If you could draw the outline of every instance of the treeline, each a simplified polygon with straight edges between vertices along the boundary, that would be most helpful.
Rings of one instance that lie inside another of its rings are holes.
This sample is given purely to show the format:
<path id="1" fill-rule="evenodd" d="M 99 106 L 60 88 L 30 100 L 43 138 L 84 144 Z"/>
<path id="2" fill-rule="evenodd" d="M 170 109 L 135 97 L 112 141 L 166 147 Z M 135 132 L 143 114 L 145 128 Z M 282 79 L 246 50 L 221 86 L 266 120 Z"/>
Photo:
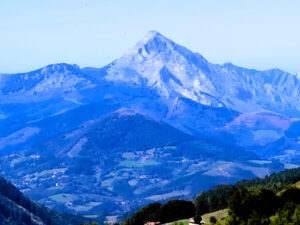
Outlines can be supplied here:
<path id="1" fill-rule="evenodd" d="M 274 173 L 270 175 L 263 178 L 257 178 L 249 180 L 243 180 L 233 185 L 220 185 L 216 186 L 208 191 L 203 191 L 198 194 L 195 199 L 194 202 L 196 209 L 196 214 L 201 215 L 210 212 L 216 211 L 222 209 L 224 209 L 228 207 L 229 200 L 232 194 L 236 191 L 245 188 L 254 188 L 258 190 L 267 189 L 272 191 L 276 193 L 277 192 L 282 190 L 289 185 L 294 183 L 300 180 L 300 167 L 295 169 L 291 169 L 283 171 L 278 173 Z"/>
<path id="2" fill-rule="evenodd" d="M 152 203 L 148 205 L 141 209 L 137 212 L 131 217 L 127 219 L 123 222 L 123 225 L 141 225 L 146 223 L 144 222 L 158 222 L 165 223 L 175 221 L 192 217 L 195 215 L 195 208 L 194 204 L 190 201 L 180 200 L 170 200 L 164 204 L 156 203 Z"/>
<path id="3" fill-rule="evenodd" d="M 172 200 L 168 202 L 162 205 L 159 203 L 152 203 L 138 211 L 134 215 L 123 222 L 124 225 L 141 225 L 148 221 L 171 222 L 176 220 L 189 218 L 194 216 L 195 221 L 200 221 L 203 214 L 227 208 L 233 205 L 234 200 L 240 192 L 247 193 L 248 189 L 251 189 L 251 193 L 253 198 L 253 204 L 255 205 L 260 204 L 260 198 L 261 198 L 273 196 L 276 202 L 284 202 L 276 206 L 275 214 L 279 213 L 283 213 L 282 211 L 287 203 L 283 198 L 278 200 L 274 193 L 281 191 L 289 185 L 295 183 L 300 180 L 300 168 L 286 170 L 278 173 L 272 174 L 263 178 L 257 178 L 249 180 L 243 180 L 233 185 L 218 185 L 208 191 L 203 191 L 198 194 L 193 202 L 194 209 L 190 208 L 190 213 L 185 211 L 185 209 L 175 206 L 176 200 Z M 174 213 L 170 207 L 169 211 L 168 219 L 165 219 L 165 214 L 161 214 L 160 208 L 161 209 L 163 205 L 170 205 L 175 208 Z M 258 213 L 255 210 L 253 217 Z M 238 224 L 233 222 L 229 225 Z M 229 212 L 233 213 L 234 209 Z M 288 203 L 289 207 L 292 203 Z M 231 219 L 234 214 L 232 214 Z M 168 203 L 173 202 L 172 204 Z"/>
<path id="4" fill-rule="evenodd" d="M 264 189 L 262 190 L 241 189 L 235 192 L 230 198 L 228 207 L 229 209 L 229 216 L 226 222 L 227 225 L 295 225 L 300 224 L 300 189 L 294 188 L 288 188 L 279 195 L 276 195 L 273 191 Z"/>

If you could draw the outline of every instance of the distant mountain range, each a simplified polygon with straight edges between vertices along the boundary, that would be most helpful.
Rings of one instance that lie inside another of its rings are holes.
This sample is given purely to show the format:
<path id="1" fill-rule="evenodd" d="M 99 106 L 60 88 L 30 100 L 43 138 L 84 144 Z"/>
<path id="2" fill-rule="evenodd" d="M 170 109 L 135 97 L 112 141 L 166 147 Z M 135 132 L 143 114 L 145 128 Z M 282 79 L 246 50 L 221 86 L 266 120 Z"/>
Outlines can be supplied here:
<path id="1" fill-rule="evenodd" d="M 127 211 L 153 201 L 162 201 L 172 198 L 193 198 L 199 191 L 221 183 L 232 183 L 240 179 L 264 175 L 287 168 L 294 168 L 300 166 L 300 81 L 298 76 L 276 69 L 262 71 L 242 68 L 229 63 L 221 65 L 209 63 L 204 57 L 177 44 L 155 31 L 151 31 L 131 49 L 122 56 L 103 68 L 80 68 L 76 65 L 62 64 L 54 64 L 31 72 L 19 74 L 0 74 L 0 162 L 1 174 L 34 200 L 64 212 L 79 213 L 88 217 L 113 220 Z"/>

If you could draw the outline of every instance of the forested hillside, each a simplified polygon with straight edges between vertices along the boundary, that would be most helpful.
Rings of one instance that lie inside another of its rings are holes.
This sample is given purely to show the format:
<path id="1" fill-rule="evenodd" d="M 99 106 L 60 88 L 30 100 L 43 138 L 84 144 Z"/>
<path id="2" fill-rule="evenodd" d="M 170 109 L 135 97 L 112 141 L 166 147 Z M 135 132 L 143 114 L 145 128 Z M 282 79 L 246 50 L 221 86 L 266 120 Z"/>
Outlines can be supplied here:
<path id="1" fill-rule="evenodd" d="M 33 201 L 26 197 L 13 185 L 7 182 L 4 178 L 0 177 L 0 224 L 3 225 L 72 225 L 79 224 L 84 222 L 88 222 L 88 219 L 81 217 L 67 214 L 59 213 Z"/>
<path id="2" fill-rule="evenodd" d="M 288 185 L 293 184 L 300 180 L 300 168 L 295 168 L 297 169 L 292 169 L 283 171 L 278 173 L 274 173 L 270 175 L 263 178 L 257 178 L 249 180 L 244 180 L 240 181 L 233 185 L 220 185 L 216 186 L 208 191 L 203 191 L 199 193 L 196 197 L 194 201 L 196 207 L 197 213 L 201 215 L 205 213 L 215 211 L 221 209 L 227 208 L 229 201 L 230 196 L 237 190 L 245 188 L 252 188 L 258 190 L 266 189 L 275 192 L 275 193 L 280 191 L 287 187 Z"/>
<path id="3" fill-rule="evenodd" d="M 141 209 L 132 216 L 123 222 L 124 225 L 139 225 L 146 221 L 172 222 L 178 220 L 194 217 L 195 221 L 200 221 L 203 214 L 216 211 L 222 209 L 229 208 L 229 215 L 226 221 L 227 225 L 250 224 L 280 224 L 299 224 L 300 212 L 300 191 L 295 183 L 300 181 L 300 168 L 296 168 L 272 174 L 263 178 L 258 178 L 240 181 L 233 185 L 219 185 L 207 191 L 203 191 L 198 194 L 194 201 L 184 201 L 186 205 L 194 205 L 194 207 L 190 206 L 188 210 L 179 200 L 171 200 L 164 204 L 154 203 L 148 205 Z M 174 212 L 166 217 L 163 211 L 168 206 L 170 212 Z"/>
<path id="4" fill-rule="evenodd" d="M 229 209 L 229 215 L 226 222 L 227 225 L 246 225 L 250 224 L 263 225 L 295 225 L 300 224 L 300 189 L 292 187 L 289 187 L 279 194 L 276 195 L 272 190 L 262 189 L 263 190 L 247 189 L 243 188 L 235 192 L 230 198 L 228 207 Z"/>
<path id="5" fill-rule="evenodd" d="M 113 222 L 127 212 L 155 201 L 166 201 L 173 198 L 191 199 L 201 190 L 207 190 L 219 184 L 232 184 L 242 179 L 249 179 L 300 166 L 300 143 L 298 138 L 300 111 L 300 76 L 277 69 L 265 70 L 248 69 L 228 63 L 222 64 L 211 63 L 203 56 L 173 41 L 156 31 L 150 31 L 137 44 L 110 63 L 99 68 L 85 68 L 65 63 L 52 64 L 35 70 L 12 74 L 0 73 L 0 175 L 13 182 L 25 195 L 42 204 L 57 211 L 91 217 L 101 221 Z M 220 201 L 213 201 L 205 212 L 226 206 L 228 197 Z"/>

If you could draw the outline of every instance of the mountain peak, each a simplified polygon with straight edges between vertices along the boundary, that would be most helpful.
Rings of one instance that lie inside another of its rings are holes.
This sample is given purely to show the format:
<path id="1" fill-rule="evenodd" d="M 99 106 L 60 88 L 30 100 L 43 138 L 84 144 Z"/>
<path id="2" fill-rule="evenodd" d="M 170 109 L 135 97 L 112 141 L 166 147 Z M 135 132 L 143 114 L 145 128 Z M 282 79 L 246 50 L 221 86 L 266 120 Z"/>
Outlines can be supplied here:
<path id="1" fill-rule="evenodd" d="M 160 52 L 164 51 L 174 45 L 174 43 L 170 40 L 158 32 L 156 31 L 149 31 L 144 37 L 144 38 L 137 43 L 134 47 L 127 52 L 127 54 L 131 55 L 134 54 L 140 54 L 142 53 L 149 54 L 154 51 L 155 52 Z"/>
<path id="2" fill-rule="evenodd" d="M 165 37 L 157 31 L 153 30 L 151 31 L 149 31 L 146 35 L 143 40 L 148 41 L 152 39 L 159 38 L 161 38 L 168 39 Z"/>
<path id="3" fill-rule="evenodd" d="M 74 71 L 79 71 L 80 67 L 78 65 L 74 64 L 60 63 L 56 63 L 58 64 L 51 64 L 44 67 L 40 69 L 42 72 L 47 73 L 61 72 L 61 73 L 69 71 L 76 72 Z"/>

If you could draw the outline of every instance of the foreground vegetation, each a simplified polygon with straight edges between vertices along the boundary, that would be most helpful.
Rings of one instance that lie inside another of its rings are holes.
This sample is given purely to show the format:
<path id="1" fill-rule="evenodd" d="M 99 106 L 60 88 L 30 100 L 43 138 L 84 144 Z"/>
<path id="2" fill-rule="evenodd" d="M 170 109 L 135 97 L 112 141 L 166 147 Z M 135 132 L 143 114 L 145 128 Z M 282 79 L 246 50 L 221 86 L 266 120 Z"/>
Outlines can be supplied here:
<path id="1" fill-rule="evenodd" d="M 206 213 L 216 211 L 222 209 L 224 209 L 228 207 L 229 200 L 232 194 L 236 191 L 245 188 L 252 188 L 258 190 L 266 189 L 277 193 L 285 188 L 289 185 L 296 183 L 300 180 L 300 168 L 293 169 L 287 170 L 277 173 L 272 174 L 263 178 L 257 178 L 249 180 L 245 180 L 238 182 L 233 185 L 219 185 L 213 188 L 208 191 L 203 191 L 199 193 L 196 197 L 194 201 L 196 208 L 196 212 L 198 215 L 202 215 Z"/>
<path id="2" fill-rule="evenodd" d="M 35 202 L 26 197 L 13 185 L 7 182 L 4 178 L 0 177 L 0 224 L 3 225 L 66 225 L 70 225 L 79 224 L 88 220 L 88 219 L 79 216 L 71 215 L 63 213 L 59 213 L 53 210 Z"/>
<path id="3" fill-rule="evenodd" d="M 146 206 L 141 209 L 132 216 L 124 221 L 122 225 L 142 225 L 148 221 L 165 223 L 187 219 L 193 217 L 197 224 L 203 219 L 203 220 L 212 224 L 231 225 L 300 225 L 300 168 L 285 171 L 262 178 L 241 181 L 233 185 L 220 185 L 215 187 L 208 191 L 204 191 L 198 194 L 194 201 L 176 200 L 171 200 L 163 204 L 159 203 L 153 203 Z M 34 202 L 27 198 L 13 186 L 0 177 L 0 224 L 8 224 L 12 225 L 23 224 L 49 224 L 54 225 L 81 224 L 87 220 L 81 217 L 56 212 L 52 210 Z M 188 222 L 180 221 L 181 225 Z"/>
<path id="4" fill-rule="evenodd" d="M 259 191 L 251 189 L 242 189 L 235 192 L 231 197 L 229 201 L 229 216 L 227 220 L 226 224 L 231 225 L 249 225 L 253 224 L 260 225 L 293 225 L 300 224 L 300 189 L 292 187 L 290 187 L 285 190 L 279 195 L 276 195 L 273 191 L 264 189 Z"/>
<path id="5" fill-rule="evenodd" d="M 160 221 L 161 223 L 165 223 L 179 220 L 181 219 L 193 217 L 195 214 L 195 208 L 194 204 L 190 201 L 180 200 L 171 200 L 164 204 L 156 203 L 154 203 L 150 204 L 145 207 L 141 209 L 131 217 L 127 219 L 122 223 L 125 225 L 140 224 L 144 224 L 145 222 L 152 221 Z"/>
<path id="6" fill-rule="evenodd" d="M 208 222 L 213 223 L 214 220 L 218 222 L 218 224 L 223 225 L 225 224 L 226 219 L 228 216 L 228 209 L 224 209 L 220 210 L 213 212 L 202 215 L 202 217 L 203 221 L 207 222 L 208 224 Z"/>
<path id="7" fill-rule="evenodd" d="M 164 204 L 156 203 L 152 203 L 141 209 L 132 216 L 123 222 L 124 225 L 139 225 L 143 224 L 147 221 L 160 222 L 171 222 L 194 217 L 196 223 L 204 218 L 211 223 L 234 225 L 256 225 L 295 224 L 300 224 L 300 190 L 298 189 L 300 178 L 300 168 L 287 170 L 262 178 L 257 178 L 250 180 L 244 180 L 232 185 L 219 185 L 213 188 L 208 191 L 204 191 L 198 194 L 193 202 L 180 200 L 171 200 Z M 223 212 L 223 215 L 218 215 L 218 213 L 209 213 L 214 211 Z M 228 207 L 228 216 L 224 220 L 226 209 Z"/>

